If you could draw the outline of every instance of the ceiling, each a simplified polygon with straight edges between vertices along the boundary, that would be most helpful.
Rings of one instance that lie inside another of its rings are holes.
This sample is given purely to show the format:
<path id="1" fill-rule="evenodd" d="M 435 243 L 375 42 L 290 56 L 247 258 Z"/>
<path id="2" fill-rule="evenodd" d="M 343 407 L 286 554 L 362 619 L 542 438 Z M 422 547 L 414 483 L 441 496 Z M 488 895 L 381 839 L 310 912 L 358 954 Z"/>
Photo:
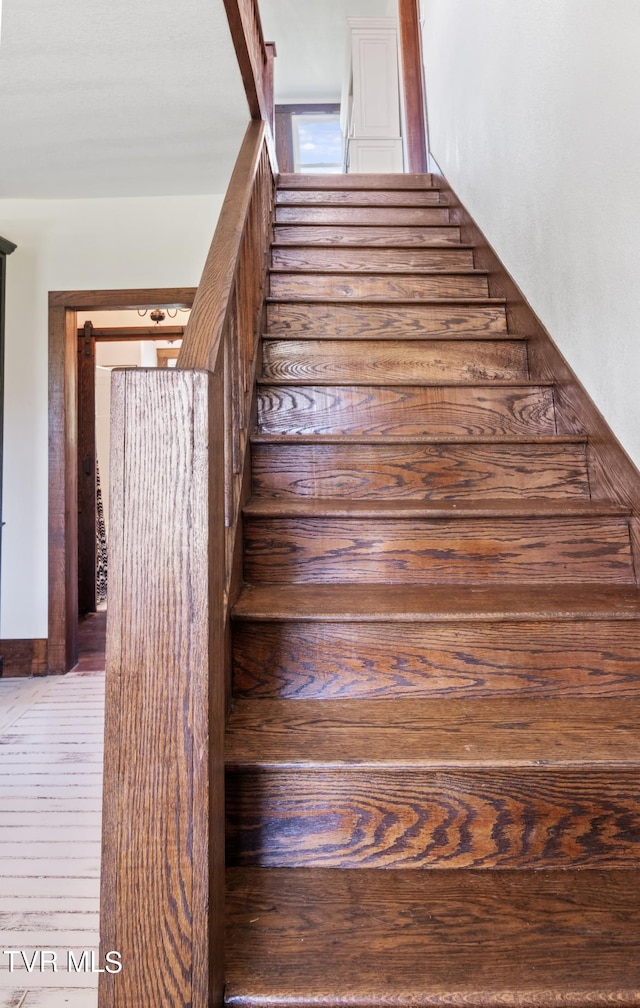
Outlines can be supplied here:
<path id="1" fill-rule="evenodd" d="M 0 198 L 60 198 L 207 194 L 225 192 L 249 116 L 222 0 L 63 0 L 3 0 L 0 56 Z M 340 101 L 345 66 L 348 16 L 374 17 L 395 15 L 398 0 L 259 0 L 266 39 L 277 41 L 276 98 L 277 102 Z"/>
<path id="2" fill-rule="evenodd" d="M 226 20 L 223 0 L 67 0 L 3 0 L 0 51 L 0 198 L 48 198 L 196 194 L 224 192 L 250 116 Z"/>
<path id="3" fill-rule="evenodd" d="M 275 65 L 275 96 L 278 103 L 301 102 L 336 102 L 340 100 L 345 69 L 348 32 L 347 17 L 374 17 L 397 16 L 397 0 L 259 0 L 265 38 L 276 42 L 278 56 Z"/>

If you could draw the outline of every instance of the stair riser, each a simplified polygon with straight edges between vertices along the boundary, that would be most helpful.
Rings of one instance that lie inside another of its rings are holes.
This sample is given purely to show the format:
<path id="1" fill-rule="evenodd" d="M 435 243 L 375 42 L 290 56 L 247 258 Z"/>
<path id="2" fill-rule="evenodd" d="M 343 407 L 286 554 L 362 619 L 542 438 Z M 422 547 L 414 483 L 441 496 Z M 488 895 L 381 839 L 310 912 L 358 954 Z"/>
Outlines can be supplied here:
<path id="1" fill-rule="evenodd" d="M 559 499 L 589 498 L 589 490 L 584 446 L 578 445 L 445 445 L 317 445 L 255 444 L 252 448 L 253 493 L 262 496 L 302 497 L 354 499 L 461 499 L 543 497 Z"/>
<path id="2" fill-rule="evenodd" d="M 427 189 L 439 189 L 439 179 L 428 173 L 399 174 L 395 173 L 356 173 L 342 174 L 320 173 L 307 174 L 295 173 L 281 173 L 279 177 L 279 191 L 290 190 L 304 191 L 323 189 L 390 191 L 399 190 L 423 191 Z"/>
<path id="3" fill-rule="evenodd" d="M 556 430 L 552 388 L 449 387 L 419 388 L 405 386 L 386 388 L 362 386 L 297 387 L 292 385 L 260 387 L 258 398 L 258 430 L 272 434 L 359 434 L 461 436 L 517 434 L 555 434 Z"/>
<path id="4" fill-rule="evenodd" d="M 294 244 L 347 246 L 354 245 L 381 246 L 393 245 L 407 247 L 425 246 L 444 243 L 454 245 L 459 244 L 461 240 L 459 227 L 446 224 L 417 227 L 406 226 L 310 225 L 276 224 L 274 228 L 274 241 Z"/>
<path id="5" fill-rule="evenodd" d="M 326 271 L 358 271 L 369 272 L 384 271 L 411 272 L 415 270 L 461 270 L 474 268 L 474 256 L 472 249 L 413 249 L 379 248 L 350 249 L 338 246 L 328 248 L 295 247 L 291 248 L 277 247 L 272 250 L 272 267 L 284 269 L 308 269 Z"/>
<path id="6" fill-rule="evenodd" d="M 315 204 L 328 206 L 333 205 L 367 205 L 379 207 L 388 206 L 433 206 L 445 202 L 439 190 L 406 191 L 362 190 L 357 189 L 347 190 L 332 190 L 328 189 L 310 190 L 279 190 L 277 194 L 277 205 Z"/>
<path id="7" fill-rule="evenodd" d="M 598 581 L 633 584 L 634 576 L 627 520 L 614 518 L 514 519 L 507 518 L 454 520 L 338 518 L 251 518 L 245 519 L 245 575 L 248 582 L 288 582 L 426 584 L 525 582 L 529 583 Z"/>
<path id="8" fill-rule="evenodd" d="M 410 226 L 447 225 L 450 219 L 448 207 L 427 207 L 423 208 L 405 207 L 315 207 L 277 206 L 276 211 L 276 223 L 292 223 L 326 225 L 371 225 L 384 227 L 395 226 Z"/>
<path id="9" fill-rule="evenodd" d="M 527 346 L 521 341 L 380 341 L 373 344 L 364 340 L 303 340 L 263 340 L 263 378 L 267 380 L 311 380 L 344 382 L 357 381 L 418 383 L 422 381 L 453 381 L 528 380 Z"/>
<path id="10" fill-rule="evenodd" d="M 555 697 L 567 696 L 640 697 L 640 656 L 637 622 L 564 621 L 555 623 L 450 623 L 362 622 L 342 623 L 312 622 L 236 623 L 233 630 L 234 695 L 239 698 L 270 699 L 363 699 L 412 697 L 421 698 L 473 698 L 510 696 Z"/>
<path id="11" fill-rule="evenodd" d="M 293 768 L 231 768 L 227 774 L 228 863 L 277 867 L 394 868 L 500 868 L 637 867 L 640 863 L 640 804 L 636 772 L 627 770 L 549 770 L 542 767 L 511 769 L 490 768 L 465 771 L 381 770 L 340 766 L 333 769 L 297 770 Z"/>
<path id="12" fill-rule="evenodd" d="M 381 275 L 338 274 L 334 276 L 330 274 L 272 273 L 270 280 L 270 292 L 272 297 L 309 299 L 344 298 L 371 300 L 448 298 L 480 298 L 489 296 L 487 276 L 457 275 L 400 275 L 388 277 Z"/>
<path id="13" fill-rule="evenodd" d="M 452 339 L 473 336 L 485 338 L 506 337 L 507 330 L 505 312 L 502 306 L 449 305 L 445 306 L 433 305 L 395 307 L 370 304 L 364 313 L 360 305 L 330 305 L 307 303 L 272 304 L 267 305 L 267 330 L 270 335 L 285 338 L 311 337 L 317 339 L 368 339 L 372 344 L 379 339 Z"/>

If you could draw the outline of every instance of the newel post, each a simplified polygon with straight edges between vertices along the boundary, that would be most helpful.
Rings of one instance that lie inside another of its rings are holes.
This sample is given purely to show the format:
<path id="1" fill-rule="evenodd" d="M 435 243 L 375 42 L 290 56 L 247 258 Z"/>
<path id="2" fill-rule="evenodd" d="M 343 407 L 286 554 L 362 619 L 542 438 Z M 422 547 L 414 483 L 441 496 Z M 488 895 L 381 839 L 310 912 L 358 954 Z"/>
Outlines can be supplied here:
<path id="1" fill-rule="evenodd" d="M 99 1008 L 204 1008 L 221 1002 L 224 877 L 223 783 L 224 681 L 223 658 L 223 502 L 221 425 L 213 422 L 222 401 L 221 376 L 202 371 L 136 369 L 113 373 L 109 583 L 101 929 L 101 953 L 120 952 L 122 972 L 100 974 Z"/>

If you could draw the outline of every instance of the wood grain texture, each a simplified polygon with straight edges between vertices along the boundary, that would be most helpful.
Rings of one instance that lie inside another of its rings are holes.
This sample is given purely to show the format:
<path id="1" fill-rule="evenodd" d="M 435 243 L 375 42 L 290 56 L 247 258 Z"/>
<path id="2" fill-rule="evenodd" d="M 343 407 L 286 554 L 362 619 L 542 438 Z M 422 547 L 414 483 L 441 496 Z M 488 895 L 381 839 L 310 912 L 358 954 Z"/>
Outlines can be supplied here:
<path id="1" fill-rule="evenodd" d="M 221 434 L 214 405 L 222 398 L 220 375 L 163 369 L 115 372 L 112 414 L 112 501 L 107 672 L 101 935 L 104 949 L 120 949 L 124 961 L 136 964 L 118 976 L 101 974 L 100 1008 L 158 1004 L 203 1008 L 221 997 L 222 978 L 222 755 L 224 712 L 224 566 Z"/>
<path id="2" fill-rule="evenodd" d="M 502 868 L 635 867 L 640 849 L 640 801 L 637 791 L 637 770 L 558 770 L 551 759 L 541 766 L 520 768 L 486 767 L 453 772 L 426 768 L 361 768 L 353 757 L 333 769 L 313 767 L 311 759 L 302 757 L 300 764 L 279 767 L 231 766 L 227 772 L 227 858 L 229 865 L 322 868 Z"/>
<path id="3" fill-rule="evenodd" d="M 403 132 L 406 155 L 406 167 L 411 171 L 425 172 L 427 168 L 426 107 L 423 75 L 423 61 L 421 41 L 420 13 L 418 0 L 399 0 L 398 11 L 400 80 L 402 94 Z"/>
<path id="4" fill-rule="evenodd" d="M 247 129 L 220 215 L 198 289 L 178 360 L 178 368 L 211 368 L 219 356 L 236 281 L 236 275 L 242 252 L 254 252 L 256 300 L 254 311 L 260 306 L 266 277 L 266 248 L 271 222 L 271 209 L 275 184 L 268 163 L 265 140 L 265 124 L 254 120 Z"/>
<path id="5" fill-rule="evenodd" d="M 640 1003 L 640 967 L 634 952 L 640 940 L 640 882 L 637 870 L 530 872 L 466 870 L 433 872 L 309 869 L 287 870 L 230 869 L 228 873 L 228 968 L 227 1003 L 234 1008 L 295 1005 L 318 1008 L 330 1005 L 387 1006 L 404 1004 L 419 1008 L 448 1005 L 494 1008 L 507 1004 L 523 1008 L 599 1008 L 613 1004 L 634 1006 Z"/>
<path id="6" fill-rule="evenodd" d="M 292 174 L 280 173 L 278 180 L 279 189 L 306 189 L 316 190 L 320 188 L 331 190 L 335 189 L 378 190 L 420 190 L 439 187 L 434 183 L 431 173 L 375 173 L 361 174 L 357 173 L 343 174 Z"/>
<path id="7" fill-rule="evenodd" d="M 417 384 L 422 381 L 479 381 L 528 379 L 528 372 L 526 344 L 521 341 L 407 341 L 395 340 L 370 342 L 365 340 L 306 340 L 302 341 L 266 339 L 262 342 L 263 357 L 263 380 L 330 380 L 342 382 L 357 381 L 397 381 Z"/>
<path id="8" fill-rule="evenodd" d="M 401 225 L 416 226 L 450 224 L 448 206 L 428 207 L 385 207 L 331 206 L 327 207 L 315 206 L 285 206 L 281 205 L 276 208 L 276 223 L 326 224 L 330 225 L 371 224 L 385 227 Z"/>
<path id="9" fill-rule="evenodd" d="M 315 339 L 326 338 L 383 340 L 392 338 L 411 339 L 438 338 L 442 339 L 497 338 L 513 339 L 507 332 L 504 305 L 481 305 L 462 303 L 441 305 L 437 304 L 404 304 L 400 306 L 372 304 L 366 306 L 366 313 L 361 304 L 326 304 L 309 302 L 269 303 L 267 305 L 267 331 L 269 335 L 284 338 L 311 337 Z"/>
<path id="10" fill-rule="evenodd" d="M 274 225 L 274 241 L 278 243 L 317 245 L 337 244 L 345 247 L 365 245 L 369 246 L 426 247 L 443 243 L 454 246 L 460 243 L 460 229 L 454 225 L 444 224 L 419 227 L 412 226 L 348 225 L 311 225 L 290 223 Z"/>
<path id="11" fill-rule="evenodd" d="M 267 433 L 316 434 L 331 433 L 394 434 L 471 435 L 517 433 L 522 434 L 555 433 L 553 390 L 547 387 L 503 386 L 380 387 L 376 386 L 305 386 L 293 385 L 262 385 L 258 392 L 258 430 Z"/>
<path id="12" fill-rule="evenodd" d="M 227 764 L 236 767 L 313 767 L 333 769 L 352 763 L 361 769 L 495 770 L 545 767 L 636 771 L 640 754 L 640 731 L 635 703 L 622 699 L 589 698 L 573 699 L 498 698 L 458 700 L 377 699 L 373 700 L 246 700 L 235 704 L 228 722 L 226 744 Z"/>
<path id="13" fill-rule="evenodd" d="M 436 206 L 442 202 L 440 190 L 434 189 L 410 190 L 386 190 L 328 189 L 286 189 L 278 188 L 277 205 L 368 206 L 384 207 L 393 206 L 409 206 L 413 207 Z"/>
<path id="14" fill-rule="evenodd" d="M 586 621 L 456 622 L 437 625 L 427 621 L 406 624 L 390 618 L 375 623 L 353 621 L 349 623 L 301 622 L 292 614 L 290 620 L 237 622 L 234 629 L 234 696 L 249 699 L 374 699 L 380 697 L 459 698 L 499 696 L 556 698 L 566 696 L 640 697 L 640 624 L 636 621 Z"/>
<path id="15" fill-rule="evenodd" d="M 245 518 L 245 578 L 250 582 L 301 582 L 334 583 L 383 582 L 388 584 L 533 583 L 586 581 L 635 584 L 628 521 L 622 518 L 501 518 L 440 519 L 346 518 Z"/>
<path id="16" fill-rule="evenodd" d="M 525 582 L 514 592 L 511 586 L 444 585 L 436 587 L 403 585 L 395 587 L 392 593 L 385 584 L 314 585 L 276 584 L 245 586 L 233 609 L 234 619 L 241 620 L 279 621 L 283 620 L 343 622 L 359 621 L 376 622 L 392 620 L 408 623 L 428 621 L 432 623 L 469 621 L 473 622 L 530 621 L 640 620 L 640 592 L 636 586 L 591 583 L 531 585 Z"/>
<path id="17" fill-rule="evenodd" d="M 558 499 L 587 498 L 589 493 L 584 444 L 478 444 L 390 445 L 354 444 L 334 445 L 312 444 L 294 445 L 282 444 L 254 444 L 252 448 L 253 485 L 256 495 L 363 499 L 436 498 L 474 499 L 486 497 L 518 498 L 522 496 L 547 497 Z"/>
<path id="18" fill-rule="evenodd" d="M 91 321 L 86 323 L 78 340 L 77 381 L 78 409 L 78 454 L 77 467 L 78 489 L 78 609 L 80 614 L 96 611 L 97 600 L 96 577 L 97 495 L 96 456 L 95 338 Z"/>
<path id="19" fill-rule="evenodd" d="M 445 245 L 422 248 L 400 247 L 373 248 L 368 246 L 361 247 L 288 245 L 282 244 L 272 246 L 272 266 L 289 270 L 304 269 L 344 272 L 359 270 L 366 272 L 389 271 L 405 272 L 437 269 L 466 270 L 473 269 L 474 263 L 473 250 L 469 247 Z"/>
<path id="20" fill-rule="evenodd" d="M 0 656 L 3 660 L 2 673 L 4 678 L 44 675 L 47 671 L 47 651 L 48 643 L 47 639 L 29 639 L 0 639 Z"/>
<path id="21" fill-rule="evenodd" d="M 289 273 L 272 270 L 270 274 L 270 293 L 272 297 L 311 299 L 338 298 L 373 299 L 387 301 L 395 298 L 413 300 L 436 298 L 482 298 L 488 295 L 487 279 L 482 273 L 472 272 L 416 274 L 377 274 L 349 273 L 333 274 L 293 272 Z"/>

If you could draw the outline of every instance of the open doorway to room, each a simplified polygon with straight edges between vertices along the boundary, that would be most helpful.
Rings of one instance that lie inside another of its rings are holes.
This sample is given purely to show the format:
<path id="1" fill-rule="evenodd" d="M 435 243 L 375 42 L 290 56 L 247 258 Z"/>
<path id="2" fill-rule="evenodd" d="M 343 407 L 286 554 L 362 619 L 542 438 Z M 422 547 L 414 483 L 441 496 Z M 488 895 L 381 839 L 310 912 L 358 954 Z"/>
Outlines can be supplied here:
<path id="1" fill-rule="evenodd" d="M 143 328 L 152 329 L 148 339 L 136 341 L 151 345 L 158 339 L 150 315 L 142 317 L 136 313 L 157 309 L 166 310 L 191 309 L 196 288 L 163 288 L 143 290 L 75 291 L 52 292 L 49 296 L 49 596 L 48 673 L 62 673 L 73 667 L 77 659 L 79 606 L 79 522 L 78 501 L 79 474 L 89 468 L 88 485 L 95 515 L 97 509 L 94 474 L 79 453 L 79 436 L 82 426 L 78 418 L 79 387 L 81 378 L 79 344 L 85 337 L 85 321 L 92 321 L 94 346 L 97 330 L 110 328 L 99 313 L 106 312 L 113 329 L 116 318 L 115 312 L 132 312 Z M 158 360 L 156 349 L 171 349 L 167 346 L 146 350 L 145 355 L 154 354 L 156 365 L 165 363 L 169 355 L 162 355 Z M 105 337 L 100 343 L 119 342 Z M 146 366 L 141 356 L 137 366 Z M 87 517 L 86 526 L 91 529 L 91 519 Z M 85 403 L 92 400 L 85 392 Z M 175 326 L 177 318 L 170 320 Z M 93 377 L 95 385 L 95 362 Z"/>
<path id="2" fill-rule="evenodd" d="M 106 610 L 108 582 L 107 546 L 109 529 L 109 485 L 111 372 L 114 368 L 175 367 L 190 309 L 157 308 L 135 311 L 78 312 L 78 403 L 77 426 L 78 460 L 78 612 L 80 617 Z"/>

